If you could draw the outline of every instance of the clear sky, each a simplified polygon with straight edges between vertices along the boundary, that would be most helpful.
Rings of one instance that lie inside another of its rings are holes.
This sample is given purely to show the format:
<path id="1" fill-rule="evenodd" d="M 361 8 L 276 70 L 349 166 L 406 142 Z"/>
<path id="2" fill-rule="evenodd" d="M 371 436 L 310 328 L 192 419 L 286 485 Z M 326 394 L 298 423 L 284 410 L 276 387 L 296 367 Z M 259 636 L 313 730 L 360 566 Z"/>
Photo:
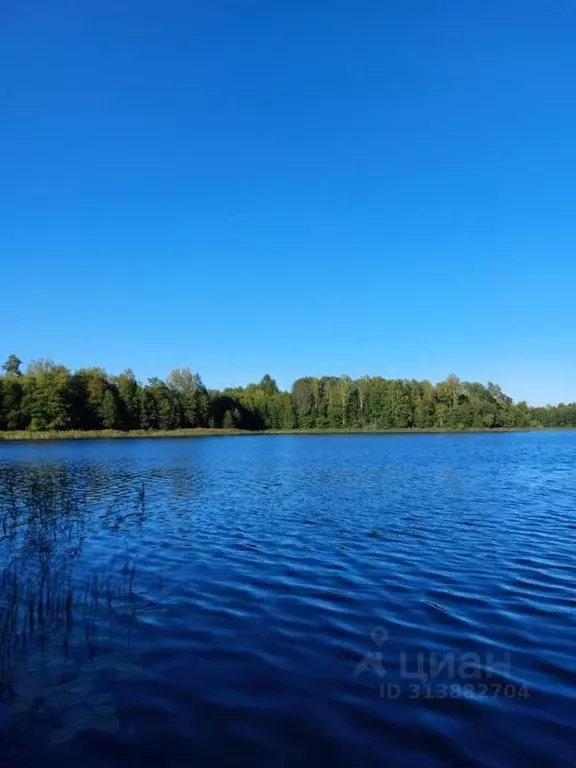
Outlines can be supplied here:
<path id="1" fill-rule="evenodd" d="M 20 0 L 0 3 L 0 358 L 15 351 L 23 360 L 47 356 L 75 368 L 96 363 L 116 374 L 129 365 L 141 379 L 189 364 L 211 387 L 249 383 L 269 371 L 283 387 L 300 375 L 340 374 L 439 379 L 453 372 L 465 379 L 498 381 L 511 396 L 537 404 L 576 399 L 576 7 L 574 0 L 212 0 L 208 2 L 160 0 Z"/>

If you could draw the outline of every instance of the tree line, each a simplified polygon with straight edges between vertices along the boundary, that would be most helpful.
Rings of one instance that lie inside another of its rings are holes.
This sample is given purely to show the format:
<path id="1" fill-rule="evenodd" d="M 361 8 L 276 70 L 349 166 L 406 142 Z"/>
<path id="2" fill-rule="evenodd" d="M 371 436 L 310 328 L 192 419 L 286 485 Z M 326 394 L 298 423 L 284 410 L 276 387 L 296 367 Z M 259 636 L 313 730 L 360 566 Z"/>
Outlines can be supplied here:
<path id="1" fill-rule="evenodd" d="M 52 431 L 57 430 L 171 430 L 183 428 L 235 428 L 252 430 L 335 429 L 391 430 L 398 429 L 458 429 L 516 427 L 576 427 L 576 403 L 531 408 L 526 402 L 515 402 L 496 385 L 462 381 L 453 374 L 440 383 L 377 377 L 306 377 L 296 380 L 289 391 L 281 391 L 272 377 L 266 374 L 260 382 L 241 387 L 212 390 L 206 388 L 200 376 L 187 368 L 174 369 L 166 380 L 151 378 L 144 384 L 138 381 L 130 369 L 115 377 L 98 367 L 80 369 L 74 372 L 49 360 L 32 361 L 23 372 L 22 360 L 11 354 L 2 367 L 0 379 L 0 430 Z"/>

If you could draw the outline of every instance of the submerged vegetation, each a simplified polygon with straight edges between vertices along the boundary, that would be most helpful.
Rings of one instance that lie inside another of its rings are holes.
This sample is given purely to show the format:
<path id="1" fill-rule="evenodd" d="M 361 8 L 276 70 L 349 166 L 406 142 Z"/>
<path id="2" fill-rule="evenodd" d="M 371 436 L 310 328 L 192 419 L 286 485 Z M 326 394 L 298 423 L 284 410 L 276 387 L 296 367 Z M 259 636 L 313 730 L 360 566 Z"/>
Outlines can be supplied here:
<path id="1" fill-rule="evenodd" d="M 106 480 L 94 473 L 71 474 L 65 467 L 49 464 L 30 467 L 0 464 L 0 705 L 14 715 L 38 709 L 48 717 L 54 712 L 66 710 L 65 727 L 55 732 L 54 740 L 65 741 L 86 728 L 110 729 L 117 726 L 117 720 L 107 703 L 96 696 L 96 684 L 103 664 L 90 675 L 85 671 L 95 666 L 96 646 L 112 652 L 108 665 L 118 675 L 118 649 L 129 647 L 133 624 L 144 603 L 135 590 L 136 569 L 122 547 L 122 533 L 132 526 L 140 526 L 146 517 L 146 490 L 144 484 L 128 484 L 126 493 L 105 508 L 88 502 L 88 491 L 97 489 Z M 83 557 L 84 543 L 92 527 L 109 530 L 118 542 L 118 548 L 105 560 L 88 568 Z"/>
<path id="2" fill-rule="evenodd" d="M 173 370 L 166 381 L 153 377 L 144 384 L 138 382 L 130 369 L 114 377 L 99 367 L 74 371 L 48 360 L 34 361 L 23 372 L 21 359 L 12 354 L 4 364 L 0 384 L 0 431 L 3 437 L 59 437 L 66 431 L 68 437 L 103 436 L 119 436 L 126 433 L 150 435 L 197 434 L 227 431 L 358 430 L 362 431 L 491 429 L 504 428 L 576 428 L 576 403 L 531 408 L 526 402 L 515 402 L 497 385 L 463 381 L 453 375 L 438 384 L 422 381 L 376 377 L 306 377 L 296 380 L 289 391 L 281 391 L 272 377 L 266 374 L 259 383 L 219 391 L 207 389 L 200 376 L 186 368 Z"/>

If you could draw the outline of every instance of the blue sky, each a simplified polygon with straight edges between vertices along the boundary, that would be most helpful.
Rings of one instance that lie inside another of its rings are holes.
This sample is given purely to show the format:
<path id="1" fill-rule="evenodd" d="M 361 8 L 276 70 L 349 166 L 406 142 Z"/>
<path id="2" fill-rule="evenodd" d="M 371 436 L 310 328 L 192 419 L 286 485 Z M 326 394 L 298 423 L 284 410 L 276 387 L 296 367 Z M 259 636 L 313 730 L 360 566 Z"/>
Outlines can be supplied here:
<path id="1" fill-rule="evenodd" d="M 514 398 L 536 403 L 576 400 L 576 140 L 576 3 L 566 0 L 411 1 L 265 0 L 195 2 L 23 0 L 0 7 L 0 254 L 1 260 L 0 357 L 15 351 L 23 360 L 48 356 L 73 368 L 97 363 L 116 373 L 128 365 L 143 379 L 185 364 L 200 372 L 208 386 L 249 383 L 268 371 L 285 387 L 297 376 L 349 373 L 438 380 L 453 372 L 465 379 L 498 381 Z"/>

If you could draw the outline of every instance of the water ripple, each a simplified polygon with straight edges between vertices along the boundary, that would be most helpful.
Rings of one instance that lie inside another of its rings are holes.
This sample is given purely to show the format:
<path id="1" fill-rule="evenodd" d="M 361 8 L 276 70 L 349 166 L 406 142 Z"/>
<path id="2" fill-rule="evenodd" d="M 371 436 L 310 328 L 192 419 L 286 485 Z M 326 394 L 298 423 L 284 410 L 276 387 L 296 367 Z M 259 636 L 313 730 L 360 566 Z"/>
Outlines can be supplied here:
<path id="1" fill-rule="evenodd" d="M 576 469 L 575 432 L 489 435 L 270 437 L 0 445 L 0 626 L 1 630 L 0 743 L 12 766 L 37 764 L 47 756 L 65 766 L 187 765 L 212 761 L 257 765 L 376 764 L 400 766 L 573 766 L 576 694 Z"/>

